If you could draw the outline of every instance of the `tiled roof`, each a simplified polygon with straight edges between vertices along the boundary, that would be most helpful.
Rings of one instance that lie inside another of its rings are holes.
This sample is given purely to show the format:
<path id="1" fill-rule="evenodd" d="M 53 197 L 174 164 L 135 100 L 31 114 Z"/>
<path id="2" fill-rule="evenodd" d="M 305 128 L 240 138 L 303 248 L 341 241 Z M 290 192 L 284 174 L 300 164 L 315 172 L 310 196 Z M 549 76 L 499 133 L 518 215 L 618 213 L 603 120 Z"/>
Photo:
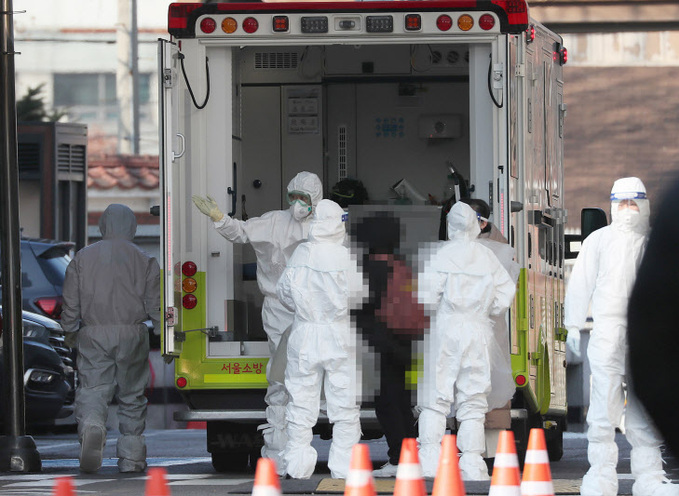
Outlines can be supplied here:
<path id="1" fill-rule="evenodd" d="M 159 165 L 158 156 L 152 155 L 101 155 L 88 157 L 88 188 L 103 190 L 114 188 L 127 189 L 140 188 L 146 190 L 151 190 L 159 188 Z"/>

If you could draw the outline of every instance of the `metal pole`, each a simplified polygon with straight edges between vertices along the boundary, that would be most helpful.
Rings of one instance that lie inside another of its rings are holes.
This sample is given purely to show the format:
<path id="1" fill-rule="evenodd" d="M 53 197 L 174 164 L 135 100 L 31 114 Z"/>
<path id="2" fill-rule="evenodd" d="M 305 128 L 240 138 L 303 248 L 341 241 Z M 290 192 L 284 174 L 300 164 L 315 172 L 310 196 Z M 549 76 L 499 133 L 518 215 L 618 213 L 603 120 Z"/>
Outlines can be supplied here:
<path id="1" fill-rule="evenodd" d="M 116 91 L 119 117 L 118 122 L 119 126 L 118 139 L 118 153 L 125 154 L 132 153 L 133 130 L 132 115 L 132 88 L 130 64 L 131 49 L 130 44 L 130 29 L 131 19 L 130 0 L 118 0 L 118 10 L 116 42 L 117 46 Z"/>
<path id="2" fill-rule="evenodd" d="M 138 36 L 137 13 L 137 0 L 131 0 L 131 6 L 130 4 L 131 14 L 130 39 L 131 53 L 130 57 L 132 77 L 132 125 L 133 129 L 132 136 L 132 152 L 137 156 L 140 152 L 140 134 L 139 111 L 140 100 L 139 95 L 139 82 L 138 59 Z"/>
<path id="3" fill-rule="evenodd" d="M 32 472 L 41 471 L 41 461 L 33 437 L 25 435 L 25 408 L 23 382 L 23 341 L 22 330 L 20 245 L 18 186 L 18 157 L 15 85 L 13 15 L 12 0 L 3 0 L 0 12 L 0 223 L 0 245 L 2 249 L 2 296 L 3 318 L 2 329 L 4 368 L 4 379 L 2 392 L 6 436 L 0 436 L 0 471 Z"/>

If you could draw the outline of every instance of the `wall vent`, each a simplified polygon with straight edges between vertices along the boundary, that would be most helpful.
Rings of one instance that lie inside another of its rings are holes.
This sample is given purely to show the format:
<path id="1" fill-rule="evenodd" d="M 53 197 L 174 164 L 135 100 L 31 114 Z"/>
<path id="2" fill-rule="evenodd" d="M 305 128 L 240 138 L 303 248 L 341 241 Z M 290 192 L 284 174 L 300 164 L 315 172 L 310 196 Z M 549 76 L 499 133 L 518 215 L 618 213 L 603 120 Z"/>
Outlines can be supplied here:
<path id="1" fill-rule="evenodd" d="M 57 168 L 58 172 L 75 173 L 85 173 L 86 155 L 86 147 L 81 145 L 62 144 L 64 143 L 58 145 L 57 156 Z"/>
<path id="2" fill-rule="evenodd" d="M 39 177 L 41 172 L 41 143 L 28 143 L 18 142 L 18 167 L 20 178 L 29 178 L 26 176 L 34 176 Z"/>
<path id="3" fill-rule="evenodd" d="M 338 180 L 342 180 L 347 178 L 347 125 L 338 125 Z"/>
<path id="4" fill-rule="evenodd" d="M 255 52 L 255 69 L 261 70 L 272 69 L 296 69 L 298 66 L 298 52 Z"/>

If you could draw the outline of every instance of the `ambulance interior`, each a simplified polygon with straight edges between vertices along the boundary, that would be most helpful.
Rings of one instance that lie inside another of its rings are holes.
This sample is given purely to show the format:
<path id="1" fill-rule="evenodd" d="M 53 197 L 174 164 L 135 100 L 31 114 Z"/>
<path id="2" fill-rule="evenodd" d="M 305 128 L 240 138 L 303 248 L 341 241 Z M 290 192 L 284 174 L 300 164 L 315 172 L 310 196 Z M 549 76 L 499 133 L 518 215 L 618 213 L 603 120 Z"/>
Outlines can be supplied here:
<path id="1" fill-rule="evenodd" d="M 349 225 L 370 212 L 389 211 L 399 218 L 403 227 L 401 251 L 414 266 L 421 243 L 438 242 L 442 203 L 458 188 L 493 205 L 494 122 L 493 108 L 502 104 L 500 91 L 491 87 L 491 43 L 433 44 L 274 46 L 231 47 L 234 142 L 238 195 L 237 218 L 254 217 L 274 209 L 289 208 L 284 192 L 289 180 L 302 169 L 318 174 L 324 184 L 324 197 L 339 200 L 330 194 L 339 181 L 347 178 L 361 181 L 369 198 L 363 205 L 348 205 Z M 249 245 L 234 246 L 234 318 L 227 333 L 210 339 L 209 355 L 224 355 L 225 341 L 250 342 L 266 340 L 260 317 L 262 297 L 255 280 L 255 255 Z"/>

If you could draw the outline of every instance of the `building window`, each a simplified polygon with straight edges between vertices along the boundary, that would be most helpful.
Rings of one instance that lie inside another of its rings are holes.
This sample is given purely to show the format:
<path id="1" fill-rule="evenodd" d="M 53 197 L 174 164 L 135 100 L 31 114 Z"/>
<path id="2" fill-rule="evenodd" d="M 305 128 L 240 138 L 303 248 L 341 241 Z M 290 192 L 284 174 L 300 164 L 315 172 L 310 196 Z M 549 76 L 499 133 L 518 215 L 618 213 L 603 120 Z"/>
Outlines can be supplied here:
<path id="1" fill-rule="evenodd" d="M 117 119 L 119 112 L 117 108 L 116 87 L 116 73 L 56 73 L 54 77 L 54 107 L 66 109 L 72 117 L 85 122 L 108 121 Z M 142 114 L 146 114 L 144 106 L 149 104 L 151 75 L 147 73 L 139 75 L 139 100 Z"/>

